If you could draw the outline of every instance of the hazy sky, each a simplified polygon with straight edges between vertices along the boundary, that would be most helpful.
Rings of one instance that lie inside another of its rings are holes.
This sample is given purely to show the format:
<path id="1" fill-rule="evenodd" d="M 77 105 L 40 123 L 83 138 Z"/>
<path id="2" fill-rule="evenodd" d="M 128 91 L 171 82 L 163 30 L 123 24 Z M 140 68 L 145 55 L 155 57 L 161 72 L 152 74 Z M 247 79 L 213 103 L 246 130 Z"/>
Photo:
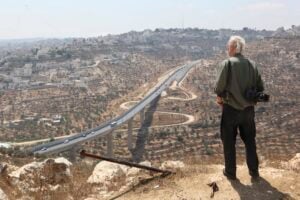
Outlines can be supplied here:
<path id="1" fill-rule="evenodd" d="M 292 25 L 300 25 L 300 0 L 191 0 L 0 0 L 0 39 L 19 38 L 46 37 L 84 37 L 104 35 L 109 33 L 114 34 L 127 32 L 133 30 L 140 31 L 145 29 L 194 27 L 211 29 L 228 28 L 239 29 L 246 27 L 261 29 L 275 29 L 281 26 L 288 28 Z"/>

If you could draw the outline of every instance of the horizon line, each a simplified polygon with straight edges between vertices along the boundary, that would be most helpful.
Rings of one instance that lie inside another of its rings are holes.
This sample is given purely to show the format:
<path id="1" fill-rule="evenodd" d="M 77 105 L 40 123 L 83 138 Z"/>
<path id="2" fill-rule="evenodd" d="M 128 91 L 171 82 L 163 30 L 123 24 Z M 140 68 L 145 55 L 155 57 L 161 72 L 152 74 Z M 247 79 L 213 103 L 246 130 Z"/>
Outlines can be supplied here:
<path id="1" fill-rule="evenodd" d="M 178 29 L 184 30 L 186 29 L 190 29 L 209 30 L 213 31 L 220 30 L 225 30 L 240 31 L 244 29 L 244 28 L 248 28 L 250 30 L 261 31 L 265 30 L 266 31 L 275 31 L 279 28 L 284 28 L 284 30 L 287 30 L 293 27 L 291 26 L 287 28 L 283 26 L 278 27 L 275 29 L 258 29 L 255 27 L 244 27 L 239 29 L 231 28 L 221 28 L 215 29 L 199 27 L 184 27 L 186 28 L 179 27 L 181 28 L 176 27 L 162 28 L 155 28 L 153 29 L 149 28 L 141 30 L 131 30 L 126 32 L 114 33 L 104 33 L 97 35 L 77 36 L 46 36 L 26 37 L 20 37 L 4 38 L 0 38 L 0 42 L 18 41 L 25 40 L 43 40 L 60 39 L 58 40 L 65 39 L 72 39 L 95 38 L 100 37 L 113 36 L 120 35 L 132 32 L 143 32 L 148 30 L 153 31 L 157 29 L 161 30 Z M 294 25 L 296 26 L 300 26 L 300 25 Z"/>

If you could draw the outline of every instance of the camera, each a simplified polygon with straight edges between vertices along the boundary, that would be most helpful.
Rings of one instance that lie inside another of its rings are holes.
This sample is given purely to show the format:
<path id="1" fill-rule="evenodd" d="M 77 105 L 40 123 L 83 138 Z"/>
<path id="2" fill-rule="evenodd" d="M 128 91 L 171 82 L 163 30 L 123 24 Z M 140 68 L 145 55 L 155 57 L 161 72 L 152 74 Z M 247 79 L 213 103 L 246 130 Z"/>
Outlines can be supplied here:
<path id="1" fill-rule="evenodd" d="M 271 96 L 262 92 L 257 92 L 256 95 L 256 101 L 259 102 L 268 102 L 270 97 Z"/>
<path id="2" fill-rule="evenodd" d="M 270 97 L 271 96 L 262 92 L 256 92 L 258 91 L 254 88 L 249 88 L 251 89 L 246 90 L 245 94 L 245 98 L 249 101 L 256 102 L 268 102 Z"/>

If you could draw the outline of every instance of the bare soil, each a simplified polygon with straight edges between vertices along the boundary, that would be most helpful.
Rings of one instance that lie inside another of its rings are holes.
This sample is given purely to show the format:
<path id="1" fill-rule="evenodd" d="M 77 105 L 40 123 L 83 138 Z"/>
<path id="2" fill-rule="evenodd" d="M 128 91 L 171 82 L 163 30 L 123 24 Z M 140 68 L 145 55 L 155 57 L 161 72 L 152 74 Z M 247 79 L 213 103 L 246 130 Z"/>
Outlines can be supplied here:
<path id="1" fill-rule="evenodd" d="M 152 200 L 198 200 L 202 199 L 231 200 L 265 200 L 288 199 L 300 199 L 300 174 L 289 170 L 279 169 L 268 167 L 264 167 L 260 169 L 261 178 L 257 180 L 252 180 L 248 173 L 247 166 L 244 164 L 238 166 L 237 171 L 238 180 L 232 182 L 222 175 L 223 165 L 192 165 L 185 168 L 183 172 L 164 178 L 154 180 L 147 184 L 143 185 L 131 190 L 124 194 L 119 195 L 116 199 L 129 200 L 135 199 Z M 214 197 L 211 199 L 212 188 L 206 185 L 215 181 L 220 191 L 215 192 Z"/>

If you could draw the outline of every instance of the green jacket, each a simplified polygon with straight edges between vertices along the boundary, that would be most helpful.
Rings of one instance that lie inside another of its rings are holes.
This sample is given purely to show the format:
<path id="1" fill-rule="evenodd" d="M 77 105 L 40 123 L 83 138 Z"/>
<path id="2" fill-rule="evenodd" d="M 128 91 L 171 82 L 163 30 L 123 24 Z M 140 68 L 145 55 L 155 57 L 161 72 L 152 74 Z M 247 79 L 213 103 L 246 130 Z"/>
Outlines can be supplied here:
<path id="1" fill-rule="evenodd" d="M 224 103 L 229 105 L 235 108 L 235 109 L 242 110 L 249 106 L 254 106 L 256 102 L 251 102 L 246 100 L 244 96 L 247 89 L 254 85 L 254 80 L 256 83 L 256 87 L 259 92 L 264 90 L 263 82 L 260 74 L 257 68 L 253 62 L 247 59 L 241 54 L 236 54 L 235 56 L 225 60 L 219 65 L 219 69 L 218 76 L 215 88 L 215 92 L 219 97 L 225 92 L 227 93 L 226 97 L 222 98 Z M 231 72 L 227 83 L 229 61 L 230 59 L 231 66 Z M 249 61 L 251 64 L 250 66 Z"/>

